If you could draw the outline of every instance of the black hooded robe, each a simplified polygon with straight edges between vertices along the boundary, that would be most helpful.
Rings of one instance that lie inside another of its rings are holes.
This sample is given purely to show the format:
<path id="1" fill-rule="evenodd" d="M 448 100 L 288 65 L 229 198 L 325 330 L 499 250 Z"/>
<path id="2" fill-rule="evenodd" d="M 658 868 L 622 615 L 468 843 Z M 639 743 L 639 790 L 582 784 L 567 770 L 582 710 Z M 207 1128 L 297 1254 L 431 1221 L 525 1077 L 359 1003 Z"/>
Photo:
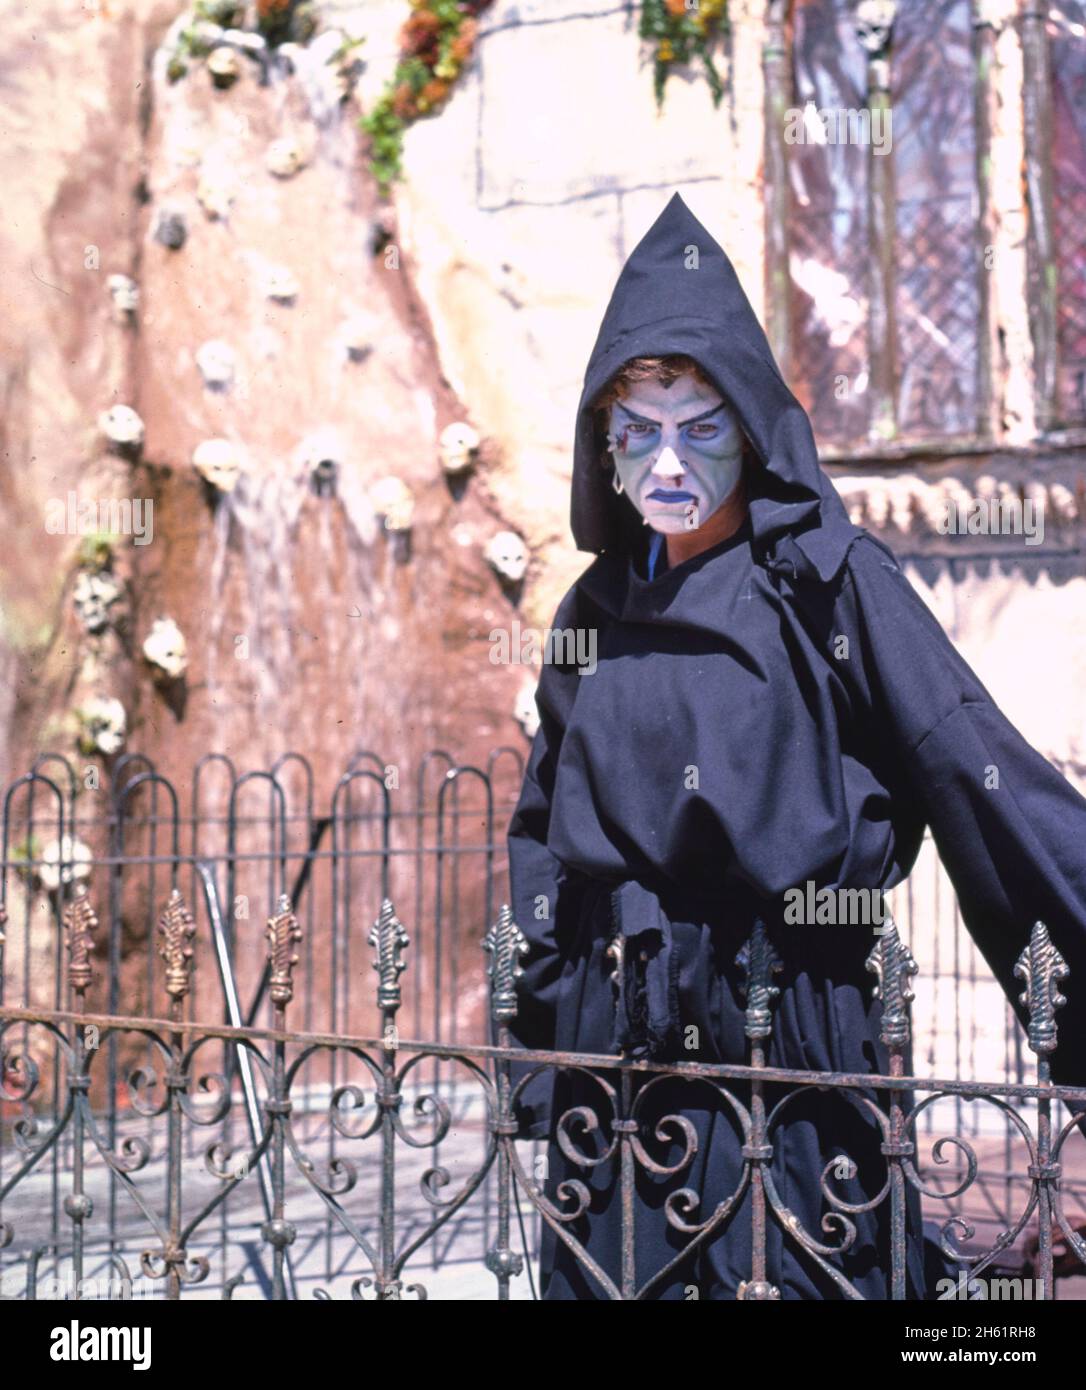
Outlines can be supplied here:
<path id="1" fill-rule="evenodd" d="M 707 1062 L 747 1063 L 745 965 L 736 957 L 760 917 L 781 962 L 767 1065 L 864 1073 L 889 1070 L 873 976 L 864 967 L 875 940 L 871 926 L 786 925 L 784 892 L 795 887 L 890 889 L 909 873 L 929 824 L 971 934 L 1024 1022 L 1013 966 L 1036 919 L 1043 919 L 1072 973 L 1051 1073 L 1058 1083 L 1086 1085 L 1086 1029 L 1074 1020 L 1086 997 L 1086 801 L 1008 723 L 882 544 L 852 524 L 819 464 L 808 418 L 781 378 L 766 339 L 727 257 L 676 193 L 623 267 L 588 365 L 577 421 L 572 506 L 574 540 L 598 556 L 561 602 L 552 628 L 596 631 L 596 670 L 546 662 L 536 694 L 540 721 L 508 839 L 514 917 L 529 941 L 511 1034 L 524 1047 Z M 649 580 L 645 561 L 649 531 L 601 465 L 591 403 L 619 367 L 634 356 L 689 354 L 736 410 L 757 454 L 747 522 L 729 539 Z M 780 1201 L 824 1250 L 816 1259 L 769 1213 L 766 1277 L 784 1299 L 889 1298 L 889 1200 L 851 1218 L 857 1233 L 847 1247 L 819 1186 L 828 1167 L 845 1155 L 856 1173 L 826 1180 L 838 1200 L 857 1205 L 875 1198 L 888 1176 L 878 1124 L 854 1094 L 803 1087 L 774 1130 L 771 1178 Z M 638 1103 L 641 1143 L 657 1164 L 675 1164 L 685 1150 L 676 1125 L 656 1122 L 681 1114 L 697 1139 L 693 1161 L 670 1179 L 637 1165 L 634 1216 L 636 1283 L 643 1297 L 732 1299 L 752 1273 L 750 1195 L 725 1227 L 652 1282 L 691 1242 L 668 1221 L 665 1199 L 680 1186 L 697 1195 L 698 1209 L 677 1208 L 685 1222 L 703 1221 L 737 1185 L 743 1164 L 739 1127 L 709 1083 L 673 1078 L 655 1082 Z M 596 1156 L 613 1137 L 605 1085 L 573 1069 L 536 1073 L 517 1095 L 523 1134 L 549 1138 L 545 1195 L 561 1212 L 588 1202 L 566 1229 L 613 1284 L 604 1287 L 545 1222 L 540 1271 L 545 1299 L 616 1297 L 622 1262 L 618 1160 L 579 1166 L 562 1148 Z M 918 1194 L 907 1187 L 907 1298 L 933 1298 L 933 1281 L 952 1271 L 922 1234 Z M 582 1105 L 598 1116 L 599 1129 L 588 1133 L 575 1111 L 556 1134 L 562 1115 Z M 625 974 L 607 950 L 617 932 L 627 940 Z M 636 1010 L 628 983 L 646 958 Z M 731 1090 L 749 1108 L 749 1085 L 735 1083 Z M 767 1113 L 786 1088 L 768 1086 Z M 886 1092 L 866 1094 L 885 1111 Z"/>

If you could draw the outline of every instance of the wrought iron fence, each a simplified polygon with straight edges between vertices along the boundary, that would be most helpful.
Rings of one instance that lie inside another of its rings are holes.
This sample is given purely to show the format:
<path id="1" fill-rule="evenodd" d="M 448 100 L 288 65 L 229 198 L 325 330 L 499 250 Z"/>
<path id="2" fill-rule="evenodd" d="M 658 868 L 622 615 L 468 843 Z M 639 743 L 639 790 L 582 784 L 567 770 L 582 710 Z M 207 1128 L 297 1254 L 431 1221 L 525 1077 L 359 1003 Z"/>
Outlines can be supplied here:
<path id="1" fill-rule="evenodd" d="M 432 810 L 420 790 L 409 814 L 392 813 L 383 763 L 348 769 L 333 791 L 331 817 L 313 816 L 313 784 L 299 761 L 227 781 L 224 816 L 201 805 L 199 769 L 186 818 L 170 785 L 146 765 L 116 769 L 104 827 L 79 814 L 79 794 L 38 767 L 8 790 L 3 826 L 7 997 L 1 1004 L 0 1293 L 19 1298 L 141 1292 L 157 1297 L 526 1297 L 534 1291 L 533 1262 L 543 1225 L 570 1250 L 602 1298 L 652 1298 L 674 1264 L 739 1220 L 751 1222 L 752 1269 L 735 1294 L 748 1300 L 778 1296 L 766 1272 L 767 1233 L 775 1227 L 799 1254 L 828 1273 L 843 1298 L 858 1295 L 839 1267 L 860 1210 L 886 1209 L 890 1236 L 884 1257 L 895 1299 L 905 1296 L 904 1208 L 909 1188 L 922 1194 L 926 1213 L 943 1212 L 941 1242 L 966 1276 L 1037 1280 L 1045 1298 L 1086 1262 L 1076 1179 L 1075 1123 L 1059 1119 L 1061 1101 L 1086 1102 L 1086 1092 L 1052 1086 L 1049 1075 L 1062 964 L 1040 922 L 1025 943 L 1019 969 L 1030 1011 L 1034 1075 L 1001 1082 L 906 1076 L 916 964 L 894 930 L 877 940 L 869 960 L 883 997 L 882 1032 L 891 1066 L 880 1076 L 792 1071 L 765 1065 L 773 1024 L 772 953 L 760 927 L 748 944 L 747 1063 L 650 1065 L 618 1057 L 525 1052 L 507 1046 L 521 936 L 507 909 L 496 910 L 497 834 L 519 779 L 519 758 L 504 751 L 510 765 L 509 796 L 494 796 L 494 771 L 442 765 Z M 879 1104 L 886 1180 L 862 1208 L 837 1196 L 827 1174 L 816 1174 L 836 1241 L 798 1224 L 774 1186 L 773 1163 L 785 1119 L 781 1089 L 794 1096 L 819 1088 Z M 627 1212 L 621 1269 L 602 1269 L 581 1243 L 586 1188 L 547 1172 L 545 1149 L 517 1137 L 514 1109 L 524 1064 L 592 1078 L 600 1099 L 588 1122 L 603 1144 L 590 1154 L 578 1144 L 585 1108 L 558 1116 L 556 1138 L 571 1170 L 613 1166 Z M 645 1090 L 659 1077 L 681 1076 L 714 1095 L 742 1130 L 743 1161 L 708 1212 L 694 1215 L 681 1185 L 698 1156 L 688 1133 L 677 1161 L 653 1158 L 663 1125 L 685 1134 L 680 1116 L 644 1123 Z M 639 1279 L 632 1256 L 638 1236 L 632 1193 L 640 1170 L 674 1183 L 666 1220 L 685 1243 L 673 1261 Z M 1006 1130 L 998 1205 L 983 1184 L 984 1158 L 952 1117 L 980 1105 L 996 1112 Z M 25 798 L 49 795 L 52 815 L 28 818 L 57 844 L 10 838 L 27 827 Z M 423 904 L 407 977 L 408 938 L 392 902 Z M 242 815 L 242 794 L 261 785 L 274 800 L 271 817 Z M 282 767 L 300 771 L 305 808 L 294 825 Z M 976 1237 L 978 1189 L 990 1206 L 991 1236 Z M 272 914 L 237 910 L 267 890 Z M 105 834 L 86 860 L 75 841 Z M 947 1115 L 949 1131 L 922 1152 Z M 451 1007 L 449 985 L 468 1006 Z"/>

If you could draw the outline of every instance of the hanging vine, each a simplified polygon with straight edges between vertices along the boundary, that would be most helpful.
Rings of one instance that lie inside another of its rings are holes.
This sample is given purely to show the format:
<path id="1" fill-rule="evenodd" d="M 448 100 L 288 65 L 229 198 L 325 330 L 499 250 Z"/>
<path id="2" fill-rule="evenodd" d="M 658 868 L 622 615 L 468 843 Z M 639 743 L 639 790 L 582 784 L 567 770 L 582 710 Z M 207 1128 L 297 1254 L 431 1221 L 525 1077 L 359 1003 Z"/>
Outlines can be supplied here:
<path id="1" fill-rule="evenodd" d="M 393 181 L 400 177 L 404 130 L 411 121 L 440 109 L 472 52 L 478 29 L 478 16 L 491 6 L 494 0 L 411 0 L 412 13 L 400 32 L 401 55 L 391 81 L 372 111 L 362 118 L 361 127 L 370 137 L 370 163 L 382 195 L 386 195 Z"/>
<path id="2" fill-rule="evenodd" d="M 478 18 L 495 0 L 410 0 L 412 12 L 400 32 L 400 57 L 390 82 L 372 110 L 359 123 L 370 139 L 369 161 L 382 196 L 387 196 L 393 182 L 402 175 L 403 136 L 407 126 L 417 118 L 440 111 L 472 53 L 478 31 Z M 666 81 L 673 68 L 700 59 L 716 106 L 720 103 L 725 88 L 710 56 L 714 42 L 728 30 L 727 0 L 642 0 L 638 36 L 653 45 L 653 83 L 657 106 L 662 105 Z"/>
<path id="3" fill-rule="evenodd" d="M 714 106 L 719 105 L 724 89 L 722 81 L 713 64 L 711 50 L 717 38 L 728 31 L 727 0 L 642 0 L 639 33 L 641 38 L 654 44 L 654 91 L 658 107 L 662 105 L 666 80 L 675 65 L 688 65 L 696 58 L 701 60 L 712 95 Z"/>

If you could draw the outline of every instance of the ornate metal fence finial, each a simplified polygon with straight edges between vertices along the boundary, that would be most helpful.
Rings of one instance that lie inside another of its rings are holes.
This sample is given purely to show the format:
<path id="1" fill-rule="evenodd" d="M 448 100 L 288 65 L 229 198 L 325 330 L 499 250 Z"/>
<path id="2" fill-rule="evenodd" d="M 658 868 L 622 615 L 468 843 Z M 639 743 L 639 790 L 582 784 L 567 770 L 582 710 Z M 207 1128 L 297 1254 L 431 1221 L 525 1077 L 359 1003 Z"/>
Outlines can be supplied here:
<path id="1" fill-rule="evenodd" d="M 747 1037 L 752 1039 L 770 1036 L 772 1029 L 771 1002 L 779 995 L 779 989 L 772 984 L 772 975 L 783 968 L 770 939 L 765 923 L 758 918 L 755 923 L 750 937 L 737 954 L 736 961 L 747 973 L 746 994 L 747 999 L 745 1031 Z"/>
<path id="2" fill-rule="evenodd" d="M 90 960 L 94 945 L 93 933 L 98 928 L 98 920 L 89 901 L 85 884 L 78 884 L 64 912 L 63 921 L 67 934 L 67 944 L 69 956 L 69 979 L 72 989 L 81 999 L 93 978 Z"/>
<path id="3" fill-rule="evenodd" d="M 490 928 L 482 943 L 490 958 L 487 968 L 490 985 L 491 1012 L 494 1020 L 499 1023 L 516 1016 L 517 1008 L 515 982 L 524 973 L 517 958 L 529 951 L 528 942 L 514 920 L 510 907 L 503 903 L 496 921 Z"/>
<path id="4" fill-rule="evenodd" d="M 398 979 L 407 966 L 400 956 L 410 943 L 408 934 L 396 915 L 391 901 L 386 898 L 382 903 L 378 917 L 368 937 L 368 944 L 375 949 L 377 955 L 372 967 L 378 972 L 379 980 L 377 1003 L 382 1010 L 397 1011 L 401 1003 L 401 995 Z"/>
<path id="5" fill-rule="evenodd" d="M 298 963 L 299 957 L 292 947 L 302 939 L 303 934 L 293 911 L 289 895 L 280 894 L 277 912 L 268 919 L 267 934 L 269 942 L 268 957 L 271 970 L 269 994 L 276 1006 L 283 1007 L 291 1001 L 293 993 L 292 968 Z"/>
<path id="6" fill-rule="evenodd" d="M 919 968 L 909 949 L 901 940 L 896 924 L 888 914 L 875 945 L 866 960 L 866 968 L 876 975 L 875 997 L 882 999 L 883 1008 L 879 1034 L 882 1041 L 889 1048 L 903 1048 L 910 1039 L 910 1018 L 909 1005 L 914 997 L 910 982 L 917 973 Z"/>
<path id="7" fill-rule="evenodd" d="M 1014 967 L 1014 975 L 1026 983 L 1019 1000 L 1029 1011 L 1028 1044 L 1037 1055 L 1051 1053 L 1057 1045 L 1056 1011 L 1068 1001 L 1058 990 L 1058 984 L 1069 977 L 1069 968 L 1051 939 L 1046 924 L 1038 920 L 1032 927 L 1029 944 L 1023 950 Z"/>
<path id="8" fill-rule="evenodd" d="M 173 999 L 178 1000 L 186 996 L 190 988 L 193 951 L 191 939 L 195 933 L 195 924 L 179 889 L 174 887 L 159 921 L 159 930 L 163 937 L 159 951 L 166 964 L 166 990 Z"/>

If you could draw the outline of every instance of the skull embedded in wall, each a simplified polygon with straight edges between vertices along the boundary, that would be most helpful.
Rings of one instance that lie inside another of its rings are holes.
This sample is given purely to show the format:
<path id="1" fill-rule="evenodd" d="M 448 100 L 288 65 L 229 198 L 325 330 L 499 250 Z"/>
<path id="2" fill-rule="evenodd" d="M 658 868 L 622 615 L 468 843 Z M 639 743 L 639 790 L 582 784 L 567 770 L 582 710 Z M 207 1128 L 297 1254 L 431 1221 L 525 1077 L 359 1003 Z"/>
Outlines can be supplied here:
<path id="1" fill-rule="evenodd" d="M 310 482 L 313 493 L 317 496 L 327 498 L 334 497 L 336 493 L 336 484 L 339 473 L 339 465 L 335 459 L 328 457 L 323 457 L 313 463 L 310 474 Z"/>
<path id="2" fill-rule="evenodd" d="M 266 274 L 264 284 L 267 297 L 278 302 L 289 304 L 295 300 L 299 292 L 299 285 L 295 276 L 288 268 L 281 266 L 271 268 Z"/>
<path id="3" fill-rule="evenodd" d="M 187 224 L 183 213 L 176 209 L 164 207 L 158 211 L 153 238 L 161 244 L 171 250 L 178 250 L 182 248 L 187 236 Z"/>
<path id="4" fill-rule="evenodd" d="M 528 739 L 534 739 L 539 727 L 539 715 L 535 697 L 537 684 L 534 678 L 529 678 L 521 686 L 515 699 L 514 714 Z"/>
<path id="5" fill-rule="evenodd" d="M 197 199 L 209 217 L 213 219 L 226 219 L 236 193 L 236 181 L 232 171 L 221 165 L 210 165 L 205 163 L 201 170 L 196 192 Z"/>
<path id="6" fill-rule="evenodd" d="M 221 340 L 208 340 L 196 352 L 196 362 L 206 386 L 215 390 L 224 390 L 231 385 L 234 379 L 236 362 L 234 351 L 229 345 Z"/>
<path id="7" fill-rule="evenodd" d="M 269 146 L 265 158 L 265 166 L 270 173 L 282 179 L 291 177 L 303 166 L 304 158 L 299 142 L 290 136 L 273 141 Z"/>
<path id="8" fill-rule="evenodd" d="M 120 273 L 110 275 L 107 283 L 112 302 L 114 320 L 121 323 L 131 322 L 137 312 L 139 300 L 139 288 L 135 281 L 129 276 Z"/>
<path id="9" fill-rule="evenodd" d="M 119 752 L 123 746 L 126 733 L 126 717 L 123 705 L 118 699 L 111 697 L 94 697 L 75 711 L 80 727 L 79 745 L 82 751 L 88 753 L 100 752 L 108 756 Z"/>
<path id="10" fill-rule="evenodd" d="M 134 409 L 125 405 L 114 405 L 99 415 L 99 430 L 118 452 L 136 453 L 141 449 L 144 438 L 144 425 L 142 419 Z"/>
<path id="11" fill-rule="evenodd" d="M 502 580 L 510 584 L 517 584 L 522 580 L 528 566 L 529 556 L 527 547 L 523 539 L 512 531 L 500 531 L 494 535 L 486 545 L 484 553 L 485 558 Z"/>
<path id="12" fill-rule="evenodd" d="M 202 441 L 195 450 L 192 459 L 193 467 L 210 486 L 222 493 L 232 492 L 236 486 L 242 469 L 241 455 L 236 445 L 228 439 L 216 438 Z"/>
<path id="13" fill-rule="evenodd" d="M 378 329 L 374 321 L 357 313 L 344 321 L 340 331 L 340 337 L 349 358 L 356 362 L 364 361 L 373 350 L 373 341 Z"/>
<path id="14" fill-rule="evenodd" d="M 439 448 L 442 466 L 446 473 L 455 474 L 462 472 L 471 466 L 480 442 L 479 434 L 466 422 L 454 422 L 446 427 L 440 435 Z"/>
<path id="15" fill-rule="evenodd" d="M 174 620 L 169 618 L 161 618 L 155 620 L 142 648 L 145 659 L 168 680 L 177 680 L 184 674 L 187 667 L 187 645 L 183 634 Z"/>
<path id="16" fill-rule="evenodd" d="M 67 885 L 89 879 L 91 869 L 92 853 L 88 846 L 81 841 L 66 834 L 58 839 L 52 839 L 43 846 L 39 857 L 41 861 L 35 871 L 39 885 L 48 892 L 55 892 L 62 884 Z"/>
<path id="17" fill-rule="evenodd" d="M 73 590 L 73 604 L 78 618 L 86 633 L 96 635 L 104 631 L 110 626 L 111 618 L 110 609 L 122 598 L 122 590 L 118 581 L 107 570 L 94 573 L 83 570 L 77 577 Z"/>
<path id="18" fill-rule="evenodd" d="M 241 64 L 237 54 L 229 46 L 221 45 L 211 51 L 207 61 L 207 68 L 215 86 L 219 88 L 229 88 L 240 76 Z"/>
<path id="19" fill-rule="evenodd" d="M 382 519 L 385 531 L 402 533 L 411 530 L 414 508 L 414 498 L 408 486 L 399 477 L 389 476 L 376 482 L 370 490 L 370 499 L 376 513 Z"/>
<path id="20" fill-rule="evenodd" d="M 897 7 L 896 0 L 860 0 L 854 14 L 854 26 L 858 42 L 869 55 L 878 56 L 884 53 L 889 44 Z"/>

